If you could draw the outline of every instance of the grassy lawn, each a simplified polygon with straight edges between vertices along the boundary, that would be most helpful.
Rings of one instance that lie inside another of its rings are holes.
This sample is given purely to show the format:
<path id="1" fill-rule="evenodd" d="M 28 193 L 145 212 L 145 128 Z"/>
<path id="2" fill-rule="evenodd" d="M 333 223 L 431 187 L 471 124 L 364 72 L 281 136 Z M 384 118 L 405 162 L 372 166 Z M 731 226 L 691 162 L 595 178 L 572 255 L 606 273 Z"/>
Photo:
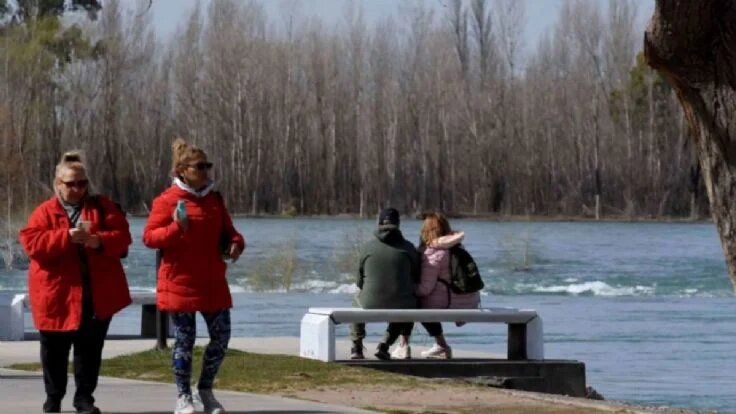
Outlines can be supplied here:
<path id="1" fill-rule="evenodd" d="M 358 388 L 389 384 L 392 393 L 408 390 L 426 389 L 432 392 L 453 389 L 472 393 L 483 392 L 484 387 L 445 380 L 423 379 L 364 368 L 352 367 L 306 359 L 294 356 L 257 354 L 229 349 L 226 359 L 219 372 L 216 384 L 216 388 L 246 392 L 295 396 L 301 391 Z M 171 350 L 150 350 L 105 360 L 102 365 L 101 375 L 105 376 L 170 383 L 174 381 L 171 366 Z M 487 413 L 510 414 L 575 414 L 612 412 L 585 408 L 553 404 L 525 408 L 523 403 L 513 407 L 483 407 L 469 401 L 469 405 L 461 409 L 424 411 L 423 414 L 474 414 Z M 192 378 L 196 381 L 200 371 L 203 348 L 196 347 Z M 410 413 L 417 414 L 416 411 L 381 409 L 379 403 L 361 407 L 373 410 L 396 414 Z M 10 368 L 36 371 L 41 370 L 40 364 L 15 364 Z"/>
<path id="2" fill-rule="evenodd" d="M 217 376 L 217 388 L 256 393 L 285 393 L 296 390 L 316 389 L 323 387 L 365 383 L 387 383 L 396 386 L 414 387 L 423 380 L 415 378 L 363 368 L 356 368 L 322 362 L 293 356 L 257 354 L 228 349 L 228 354 Z M 171 367 L 171 350 L 151 350 L 107 359 L 102 364 L 101 375 L 113 377 L 164 382 L 173 382 L 173 375 Z M 195 352 L 192 378 L 196 381 L 200 372 L 203 348 L 196 347 Z M 42 370 L 39 363 L 32 364 L 15 364 L 12 368 L 26 370 Z"/>

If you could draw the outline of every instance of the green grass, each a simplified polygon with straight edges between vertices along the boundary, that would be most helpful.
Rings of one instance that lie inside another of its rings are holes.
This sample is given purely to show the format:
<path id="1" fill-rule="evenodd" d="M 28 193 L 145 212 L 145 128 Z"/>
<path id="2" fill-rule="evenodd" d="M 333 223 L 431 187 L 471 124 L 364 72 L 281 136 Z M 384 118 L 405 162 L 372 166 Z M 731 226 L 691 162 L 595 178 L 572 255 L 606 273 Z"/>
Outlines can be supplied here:
<path id="1" fill-rule="evenodd" d="M 259 393 L 279 393 L 350 384 L 377 383 L 389 383 L 393 386 L 416 386 L 420 379 L 363 368 L 357 368 L 311 360 L 294 356 L 256 354 L 233 350 L 229 350 L 225 360 L 218 373 L 216 386 L 221 389 Z M 107 359 L 102 364 L 101 375 L 114 377 L 165 382 L 174 381 L 171 366 L 171 350 L 150 350 L 144 352 Z M 194 358 L 192 376 L 195 381 L 200 373 L 203 348 L 197 346 Z M 26 370 L 41 370 L 40 364 L 16 364 L 12 368 Z"/>
<path id="2" fill-rule="evenodd" d="M 331 389 L 361 385 L 390 384 L 391 392 L 423 388 L 433 389 L 451 387 L 485 388 L 480 386 L 443 380 L 431 380 L 383 372 L 366 368 L 350 367 L 333 363 L 327 363 L 293 356 L 257 354 L 229 349 L 225 362 L 221 367 L 216 382 L 216 388 L 245 392 L 282 395 L 294 397 L 300 391 Z M 100 375 L 112 377 L 172 383 L 171 350 L 150 350 L 104 360 Z M 395 414 L 475 414 L 486 413 L 509 414 L 575 414 L 611 412 L 594 409 L 551 404 L 546 407 L 500 407 L 496 408 L 478 407 L 471 400 L 465 408 L 448 411 L 428 410 L 420 413 L 398 409 L 383 409 L 379 407 L 360 407 Z M 195 382 L 200 370 L 203 348 L 195 347 L 192 376 Z M 13 369 L 40 371 L 41 367 L 39 363 L 12 365 Z"/>

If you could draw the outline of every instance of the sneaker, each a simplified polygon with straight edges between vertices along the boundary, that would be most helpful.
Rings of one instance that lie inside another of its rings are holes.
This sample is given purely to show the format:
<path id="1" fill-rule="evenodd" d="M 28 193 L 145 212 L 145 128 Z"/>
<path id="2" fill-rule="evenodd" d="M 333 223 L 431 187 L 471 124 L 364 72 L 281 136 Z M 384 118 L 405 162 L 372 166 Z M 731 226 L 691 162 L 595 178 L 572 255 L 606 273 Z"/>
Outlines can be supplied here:
<path id="1" fill-rule="evenodd" d="M 379 343 L 375 354 L 376 358 L 380 359 L 381 360 L 390 360 L 391 358 L 391 354 L 389 354 L 389 346 L 385 343 Z"/>
<path id="2" fill-rule="evenodd" d="M 395 348 L 393 352 L 391 352 L 391 358 L 394 359 L 411 359 L 411 348 L 408 344 L 404 346 L 400 345 Z"/>
<path id="3" fill-rule="evenodd" d="M 75 403 L 76 413 L 79 414 L 101 414 L 101 410 L 92 403 L 82 399 L 82 402 Z"/>
<path id="4" fill-rule="evenodd" d="M 203 408 L 205 414 L 224 414 L 225 412 L 224 408 L 214 396 L 211 389 L 200 389 L 198 392 L 198 397 L 202 404 Z"/>
<path id="5" fill-rule="evenodd" d="M 182 394 L 184 395 L 179 396 L 177 400 L 175 409 L 174 414 L 194 414 L 195 410 L 193 403 L 193 399 L 191 395 Z"/>
<path id="6" fill-rule="evenodd" d="M 436 344 L 435 344 L 428 350 L 421 352 L 421 356 L 425 358 L 436 359 L 452 359 L 452 351 L 450 347 L 442 347 Z"/>

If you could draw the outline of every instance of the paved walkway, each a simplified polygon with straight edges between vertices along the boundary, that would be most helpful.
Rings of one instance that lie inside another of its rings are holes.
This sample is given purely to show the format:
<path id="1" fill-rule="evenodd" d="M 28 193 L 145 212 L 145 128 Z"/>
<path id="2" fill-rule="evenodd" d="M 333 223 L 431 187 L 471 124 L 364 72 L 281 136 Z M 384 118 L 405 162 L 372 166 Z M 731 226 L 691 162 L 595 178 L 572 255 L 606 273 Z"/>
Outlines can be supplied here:
<path id="1" fill-rule="evenodd" d="M 119 414 L 136 413 L 156 414 L 173 412 L 176 390 L 174 384 L 166 384 L 102 377 L 95 395 L 98 405 L 104 413 L 115 413 Z M 254 394 L 215 390 L 216 395 L 230 414 L 251 413 L 371 413 L 368 411 L 292 399 Z M 11 370 L 0 367 L 0 397 L 3 402 L 2 413 L 39 413 L 44 399 L 43 381 L 40 373 Z M 298 347 L 298 338 L 232 338 L 232 348 L 264 353 L 294 354 Z M 6 367 L 15 363 L 39 361 L 39 341 L 21 341 L 19 342 L 0 342 L 0 366 Z M 152 339 L 135 339 L 133 340 L 107 340 L 103 354 L 104 358 L 151 349 L 156 342 Z M 74 412 L 70 402 L 74 391 L 73 378 L 70 377 L 67 396 L 62 403 L 63 412 Z M 198 346 L 206 343 L 206 338 L 198 338 Z"/>
<path id="2" fill-rule="evenodd" d="M 248 337 L 246 338 L 232 338 L 229 345 L 230 348 L 255 353 L 293 355 L 299 355 L 299 337 Z M 40 348 L 39 342 L 35 340 L 27 340 L 25 341 L 0 341 L 0 367 L 6 367 L 16 363 L 39 362 Z M 103 354 L 104 359 L 126 354 L 152 349 L 155 345 L 155 339 L 112 339 L 108 338 L 105 343 Z M 505 355 L 453 349 L 454 355 L 459 358 L 505 358 Z M 337 340 L 336 345 L 336 353 L 337 359 L 348 359 L 350 347 L 350 342 L 346 340 Z M 365 342 L 365 354 L 367 358 L 372 358 L 376 343 Z M 424 346 L 412 345 L 412 351 L 416 356 L 423 350 L 428 349 L 428 344 Z M 199 337 L 196 342 L 196 346 L 206 346 L 209 338 Z M 168 345 L 172 345 L 173 341 L 169 338 Z"/>
<path id="3" fill-rule="evenodd" d="M 149 414 L 172 413 L 176 391 L 174 384 L 164 384 L 102 377 L 95 396 L 98 406 L 106 413 L 144 413 Z M 249 413 L 370 413 L 368 411 L 271 396 L 215 390 L 218 397 L 231 414 Z M 39 413 L 44 397 L 42 374 L 0 368 L 0 397 L 3 402 L 2 413 Z M 298 355 L 300 338 L 289 337 L 255 338 L 231 338 L 230 348 L 256 353 Z M 40 345 L 37 339 L 13 342 L 0 342 L 0 367 L 6 367 L 18 363 L 39 362 Z M 104 359 L 150 349 L 155 346 L 155 339 L 107 339 L 103 353 Z M 349 340 L 337 341 L 337 359 L 347 359 L 350 347 Z M 67 394 L 62 407 L 72 413 L 71 398 L 74 391 L 73 378 L 70 377 Z M 472 357 L 488 357 L 489 354 L 461 351 L 457 350 L 457 356 Z M 371 358 L 376 344 L 366 343 L 366 356 Z M 208 342 L 208 338 L 198 338 L 196 344 L 202 346 Z M 417 354 L 427 347 L 413 346 L 413 352 Z"/>
<path id="4" fill-rule="evenodd" d="M 172 385 L 102 377 L 95 395 L 97 404 L 104 413 L 115 413 L 120 414 L 135 413 L 160 414 L 173 412 L 176 388 Z M 215 390 L 216 395 L 229 414 L 250 413 L 371 413 L 366 411 L 299 400 L 245 393 Z M 2 413 L 39 413 L 44 399 L 43 381 L 40 373 L 0 369 L 0 395 L 3 401 Z M 74 413 L 71 403 L 74 387 L 71 377 L 67 396 L 62 403 L 63 412 Z"/>

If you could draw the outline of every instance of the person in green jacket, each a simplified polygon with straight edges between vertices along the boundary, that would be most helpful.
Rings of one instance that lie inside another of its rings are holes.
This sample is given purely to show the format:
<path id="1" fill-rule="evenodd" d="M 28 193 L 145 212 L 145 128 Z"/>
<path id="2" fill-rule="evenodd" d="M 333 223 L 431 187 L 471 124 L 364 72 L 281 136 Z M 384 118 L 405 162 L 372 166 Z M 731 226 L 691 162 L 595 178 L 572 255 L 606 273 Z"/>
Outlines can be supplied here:
<path id="1" fill-rule="evenodd" d="M 420 261 L 419 256 L 413 244 L 404 238 L 399 228 L 400 220 L 399 212 L 393 208 L 386 208 L 380 212 L 378 219 L 378 227 L 374 234 L 375 238 L 364 245 L 356 283 L 359 289 L 354 299 L 354 306 L 366 309 L 416 309 L 417 300 L 414 294 L 414 285 L 419 282 L 420 270 Z M 389 323 L 383 339 L 378 345 L 375 357 L 384 360 L 392 359 L 388 348 L 400 337 L 408 342 L 414 323 Z M 365 323 L 351 324 L 350 332 L 353 343 L 351 351 L 351 359 L 363 359 L 363 340 L 365 336 Z M 408 343 L 400 346 L 408 348 Z"/>

